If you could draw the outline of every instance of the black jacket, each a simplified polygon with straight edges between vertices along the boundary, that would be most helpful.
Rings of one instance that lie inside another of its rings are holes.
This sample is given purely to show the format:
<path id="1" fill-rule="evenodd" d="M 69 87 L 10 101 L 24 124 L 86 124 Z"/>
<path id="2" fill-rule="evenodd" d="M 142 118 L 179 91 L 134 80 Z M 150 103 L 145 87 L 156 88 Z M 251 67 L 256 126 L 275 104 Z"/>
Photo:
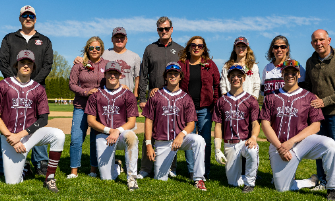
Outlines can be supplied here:
<path id="1" fill-rule="evenodd" d="M 172 62 L 178 62 L 179 58 L 179 52 L 185 48 L 176 43 L 172 41 L 165 47 L 164 45 L 160 44 L 159 40 L 147 46 L 143 55 L 140 73 L 139 92 L 139 96 L 140 102 L 146 102 L 146 91 L 149 80 L 149 91 L 154 88 L 159 88 L 164 85 L 164 81 L 163 74 L 165 70 L 167 63 Z"/>
<path id="2" fill-rule="evenodd" d="M 15 65 L 17 55 L 20 51 L 26 49 L 30 50 L 34 53 L 35 57 L 35 62 L 36 66 L 30 78 L 44 86 L 45 86 L 45 79 L 48 75 L 50 73 L 53 61 L 53 53 L 51 41 L 50 42 L 49 38 L 37 32 L 31 37 L 28 43 L 27 43 L 25 38 L 21 34 L 19 29 L 17 32 L 7 34 L 4 38 L 1 45 L 0 52 L 0 69 L 5 79 L 6 77 L 16 76 L 17 70 L 13 68 L 14 63 Z"/>

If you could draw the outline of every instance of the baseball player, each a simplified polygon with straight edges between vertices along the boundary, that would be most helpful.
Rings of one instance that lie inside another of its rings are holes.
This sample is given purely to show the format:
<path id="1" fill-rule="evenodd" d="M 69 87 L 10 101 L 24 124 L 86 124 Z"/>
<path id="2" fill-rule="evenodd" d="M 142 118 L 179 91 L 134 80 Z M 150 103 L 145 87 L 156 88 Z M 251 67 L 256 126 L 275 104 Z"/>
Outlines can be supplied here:
<path id="1" fill-rule="evenodd" d="M 250 94 L 243 91 L 243 83 L 246 77 L 244 69 L 242 66 L 236 65 L 229 68 L 227 76 L 231 86 L 231 90 L 226 94 L 219 98 L 214 108 L 213 117 L 213 121 L 216 122 L 215 127 L 215 156 L 218 163 L 223 164 L 225 163 L 221 160 L 226 160 L 226 173 L 228 184 L 235 186 L 240 186 L 244 185 L 242 192 L 247 193 L 253 191 L 255 184 L 259 160 L 259 156 L 258 152 L 259 148 L 256 140 L 260 130 L 260 126 L 258 121 L 259 109 L 258 101 Z M 246 158 L 245 175 L 242 179 L 242 156 Z M 225 156 L 221 151 L 222 137 L 224 140 L 224 150 Z M 251 135 L 249 137 L 249 128 L 252 128 Z"/>
<path id="2" fill-rule="evenodd" d="M 154 178 L 160 180 L 168 181 L 168 174 L 173 160 L 178 150 L 193 150 L 195 158 L 195 162 L 193 179 L 195 182 L 195 187 L 205 191 L 207 190 L 203 181 L 205 172 L 204 159 L 205 140 L 199 135 L 191 134 L 194 128 L 194 123 L 197 119 L 194 105 L 190 96 L 179 88 L 179 83 L 183 76 L 181 68 L 177 62 L 171 62 L 165 67 L 164 78 L 168 84 L 164 88 L 157 91 L 155 95 L 148 100 L 143 111 L 142 115 L 146 117 L 145 122 L 145 135 L 147 151 L 147 155 L 150 160 L 154 162 Z M 155 139 L 155 151 L 151 144 L 151 138 Z"/>
<path id="3" fill-rule="evenodd" d="M 17 68 L 17 76 L 4 79 L 0 83 L 0 124 L 2 152 L 4 167 L 5 181 L 9 184 L 14 184 L 22 182 L 22 174 L 27 154 L 35 145 L 37 146 L 50 144 L 49 160 L 46 177 L 44 182 L 44 186 L 53 192 L 58 192 L 55 180 L 55 174 L 62 152 L 65 139 L 65 135 L 60 129 L 43 127 L 47 125 L 49 109 L 47 97 L 44 87 L 29 78 L 35 68 L 35 58 L 33 53 L 29 50 L 21 50 L 17 56 L 17 61 L 14 65 L 14 68 Z"/>
<path id="4" fill-rule="evenodd" d="M 320 121 L 324 119 L 320 108 L 316 109 L 310 105 L 311 101 L 317 98 L 313 93 L 298 87 L 298 78 L 300 78 L 300 63 L 294 60 L 288 60 L 283 63 L 282 75 L 285 83 L 284 87 L 267 96 L 266 97 L 261 111 L 260 118 L 262 121 L 262 128 L 267 138 L 270 142 L 269 153 L 270 160 L 273 173 L 275 188 L 279 191 L 297 190 L 306 187 L 312 187 L 316 185 L 318 181 L 317 176 L 313 175 L 310 179 L 298 180 L 294 180 L 294 176 L 299 163 L 303 158 L 312 159 L 322 159 L 323 165 L 327 178 L 328 199 L 335 199 L 335 145 L 335 141 L 325 136 L 315 135 L 320 129 Z"/>
<path id="5" fill-rule="evenodd" d="M 135 133 L 131 130 L 135 125 L 136 118 L 138 114 L 137 102 L 134 94 L 130 91 L 121 87 L 119 79 L 122 74 L 120 64 L 114 61 L 113 61 L 107 63 L 104 74 L 106 79 L 106 84 L 103 88 L 99 88 L 97 92 L 93 94 L 89 97 L 85 111 L 87 114 L 88 125 L 101 134 L 96 135 L 96 142 L 98 163 L 101 179 L 106 180 L 112 180 L 116 179 L 119 173 L 115 173 L 115 150 L 125 150 L 125 155 L 128 187 L 130 191 L 138 189 L 136 178 L 137 174 L 138 146 L 138 139 Z"/>

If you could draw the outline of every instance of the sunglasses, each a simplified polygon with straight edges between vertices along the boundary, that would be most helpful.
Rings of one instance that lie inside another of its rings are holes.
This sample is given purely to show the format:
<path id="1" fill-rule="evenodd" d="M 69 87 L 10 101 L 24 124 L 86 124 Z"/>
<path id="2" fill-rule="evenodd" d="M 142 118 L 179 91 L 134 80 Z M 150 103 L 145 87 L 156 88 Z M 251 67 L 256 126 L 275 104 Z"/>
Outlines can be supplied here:
<path id="1" fill-rule="evenodd" d="M 21 17 L 26 19 L 26 18 L 30 17 L 28 18 L 33 19 L 35 18 L 35 15 L 33 14 L 22 14 Z"/>
<path id="2" fill-rule="evenodd" d="M 181 68 L 177 65 L 172 65 L 174 64 L 167 66 L 165 70 L 165 71 L 169 70 L 173 70 L 173 69 L 177 70 L 181 70 Z"/>
<path id="3" fill-rule="evenodd" d="M 273 47 L 272 45 L 273 49 L 277 49 L 282 48 L 280 49 L 285 49 L 288 47 L 286 45 L 282 45 L 278 46 L 279 45 L 273 45 Z"/>
<path id="4" fill-rule="evenodd" d="M 95 46 L 91 46 L 87 49 L 89 49 L 89 51 L 93 51 L 95 49 L 98 51 L 100 51 L 101 47 L 100 49 L 100 46 L 97 46 L 93 47 Z"/>
<path id="5" fill-rule="evenodd" d="M 245 73 L 244 68 L 242 66 L 238 65 L 233 65 L 235 66 L 231 66 L 228 71 L 229 72 L 236 69 L 242 71 L 244 73 Z"/>
<path id="6" fill-rule="evenodd" d="M 298 67 L 299 68 L 300 67 L 300 63 L 298 61 L 294 60 L 288 60 L 283 62 L 283 67 L 288 67 L 289 66 L 294 67 Z"/>
<path id="7" fill-rule="evenodd" d="M 170 32 L 168 31 L 172 28 L 170 27 L 161 27 L 163 28 L 159 27 L 157 29 L 159 32 L 163 32 L 164 29 L 166 32 Z"/>
<path id="8" fill-rule="evenodd" d="M 199 44 L 191 43 L 190 46 L 193 50 L 194 49 L 197 47 L 200 49 L 203 49 L 204 47 L 204 45 L 203 44 Z"/>

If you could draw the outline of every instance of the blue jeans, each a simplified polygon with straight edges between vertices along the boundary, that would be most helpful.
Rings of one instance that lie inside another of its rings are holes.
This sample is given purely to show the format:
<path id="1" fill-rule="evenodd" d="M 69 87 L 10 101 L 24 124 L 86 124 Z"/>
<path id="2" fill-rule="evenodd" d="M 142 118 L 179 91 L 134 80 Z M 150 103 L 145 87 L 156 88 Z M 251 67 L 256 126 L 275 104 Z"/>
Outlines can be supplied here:
<path id="1" fill-rule="evenodd" d="M 41 146 L 35 146 L 32 150 L 31 160 L 34 166 L 35 167 L 40 168 L 40 164 L 39 162 L 44 160 L 47 161 L 49 160 L 48 156 L 48 152 L 47 151 L 48 145 L 45 145 Z M 0 154 L 0 173 L 4 173 L 3 170 L 3 163 L 2 154 Z M 0 139 L 0 151 L 1 149 L 1 137 Z"/>
<path id="2" fill-rule="evenodd" d="M 83 109 L 74 108 L 73 114 L 73 118 L 71 132 L 70 154 L 70 167 L 72 168 L 76 168 L 81 167 L 82 145 L 85 139 L 88 127 L 87 116 L 87 114 L 85 114 Z M 95 132 L 91 127 L 90 138 L 90 162 L 91 166 L 97 167 L 98 166 L 97 162 L 96 151 L 96 136 Z"/>
<path id="3" fill-rule="evenodd" d="M 321 121 L 321 125 L 320 130 L 317 134 L 322 135 L 326 136 L 335 140 L 335 115 L 324 115 L 325 119 L 326 120 Z M 322 159 L 318 159 L 316 160 L 317 170 L 317 174 L 319 179 L 321 183 L 325 184 L 326 182 L 326 175 L 325 175 L 322 163 Z"/>
<path id="4" fill-rule="evenodd" d="M 195 127 L 193 133 L 196 133 L 196 128 L 198 128 L 198 134 L 202 136 L 204 139 L 206 143 L 205 152 L 205 174 L 206 178 L 209 174 L 210 170 L 211 147 L 211 135 L 212 119 L 212 115 L 209 108 L 203 108 L 199 110 L 196 110 L 198 120 L 199 121 L 195 122 Z M 192 150 L 186 150 L 185 152 L 185 156 L 188 168 L 190 173 L 194 172 L 193 171 L 194 165 L 194 158 Z"/>

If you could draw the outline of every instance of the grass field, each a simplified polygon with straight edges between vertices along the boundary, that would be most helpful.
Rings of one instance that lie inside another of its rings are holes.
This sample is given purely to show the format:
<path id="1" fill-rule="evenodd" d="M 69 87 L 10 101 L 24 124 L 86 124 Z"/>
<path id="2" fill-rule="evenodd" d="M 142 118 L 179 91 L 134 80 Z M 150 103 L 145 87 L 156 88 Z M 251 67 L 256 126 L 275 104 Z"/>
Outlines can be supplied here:
<path id="1" fill-rule="evenodd" d="M 127 183 L 126 176 L 123 172 L 116 181 L 103 181 L 98 178 L 92 178 L 87 175 L 90 169 L 89 164 L 89 140 L 87 137 L 83 145 L 82 167 L 79 170 L 79 177 L 75 179 L 66 179 L 66 175 L 70 173 L 69 160 L 69 153 L 70 135 L 66 135 L 66 140 L 64 149 L 56 176 L 59 193 L 55 194 L 42 187 L 43 185 L 44 177 L 40 176 L 32 177 L 22 183 L 15 185 L 8 185 L 4 183 L 4 177 L 0 176 L 0 199 L 3 200 L 223 200 L 225 199 L 232 200 L 320 200 L 325 199 L 326 191 L 317 192 L 313 192 L 308 189 L 301 190 L 297 192 L 287 192 L 281 193 L 276 191 L 271 183 L 272 174 L 267 152 L 269 144 L 268 142 L 259 142 L 260 150 L 260 163 L 258 173 L 261 179 L 256 182 L 256 186 L 254 192 L 247 194 L 241 194 L 241 188 L 229 186 L 226 179 L 224 167 L 220 165 L 215 161 L 215 157 L 212 152 L 210 180 L 206 182 L 207 192 L 203 192 L 193 187 L 191 182 L 188 178 L 187 168 L 183 151 L 179 151 L 178 156 L 177 177 L 168 180 L 167 182 L 154 180 L 152 176 L 138 181 L 139 189 L 133 192 L 129 192 L 127 188 Z M 302 160 L 296 175 L 297 179 L 307 178 L 316 172 L 315 161 L 309 160 Z M 124 151 L 116 151 L 116 157 L 124 162 Z M 140 145 L 139 152 L 138 168 L 140 167 L 141 149 Z M 143 134 L 138 135 L 140 142 L 143 140 Z"/>
<path id="2" fill-rule="evenodd" d="M 55 105 L 54 103 L 50 103 L 48 104 L 49 106 L 49 110 L 51 111 L 66 112 L 73 112 L 73 105 L 57 105 L 59 104 Z"/>

